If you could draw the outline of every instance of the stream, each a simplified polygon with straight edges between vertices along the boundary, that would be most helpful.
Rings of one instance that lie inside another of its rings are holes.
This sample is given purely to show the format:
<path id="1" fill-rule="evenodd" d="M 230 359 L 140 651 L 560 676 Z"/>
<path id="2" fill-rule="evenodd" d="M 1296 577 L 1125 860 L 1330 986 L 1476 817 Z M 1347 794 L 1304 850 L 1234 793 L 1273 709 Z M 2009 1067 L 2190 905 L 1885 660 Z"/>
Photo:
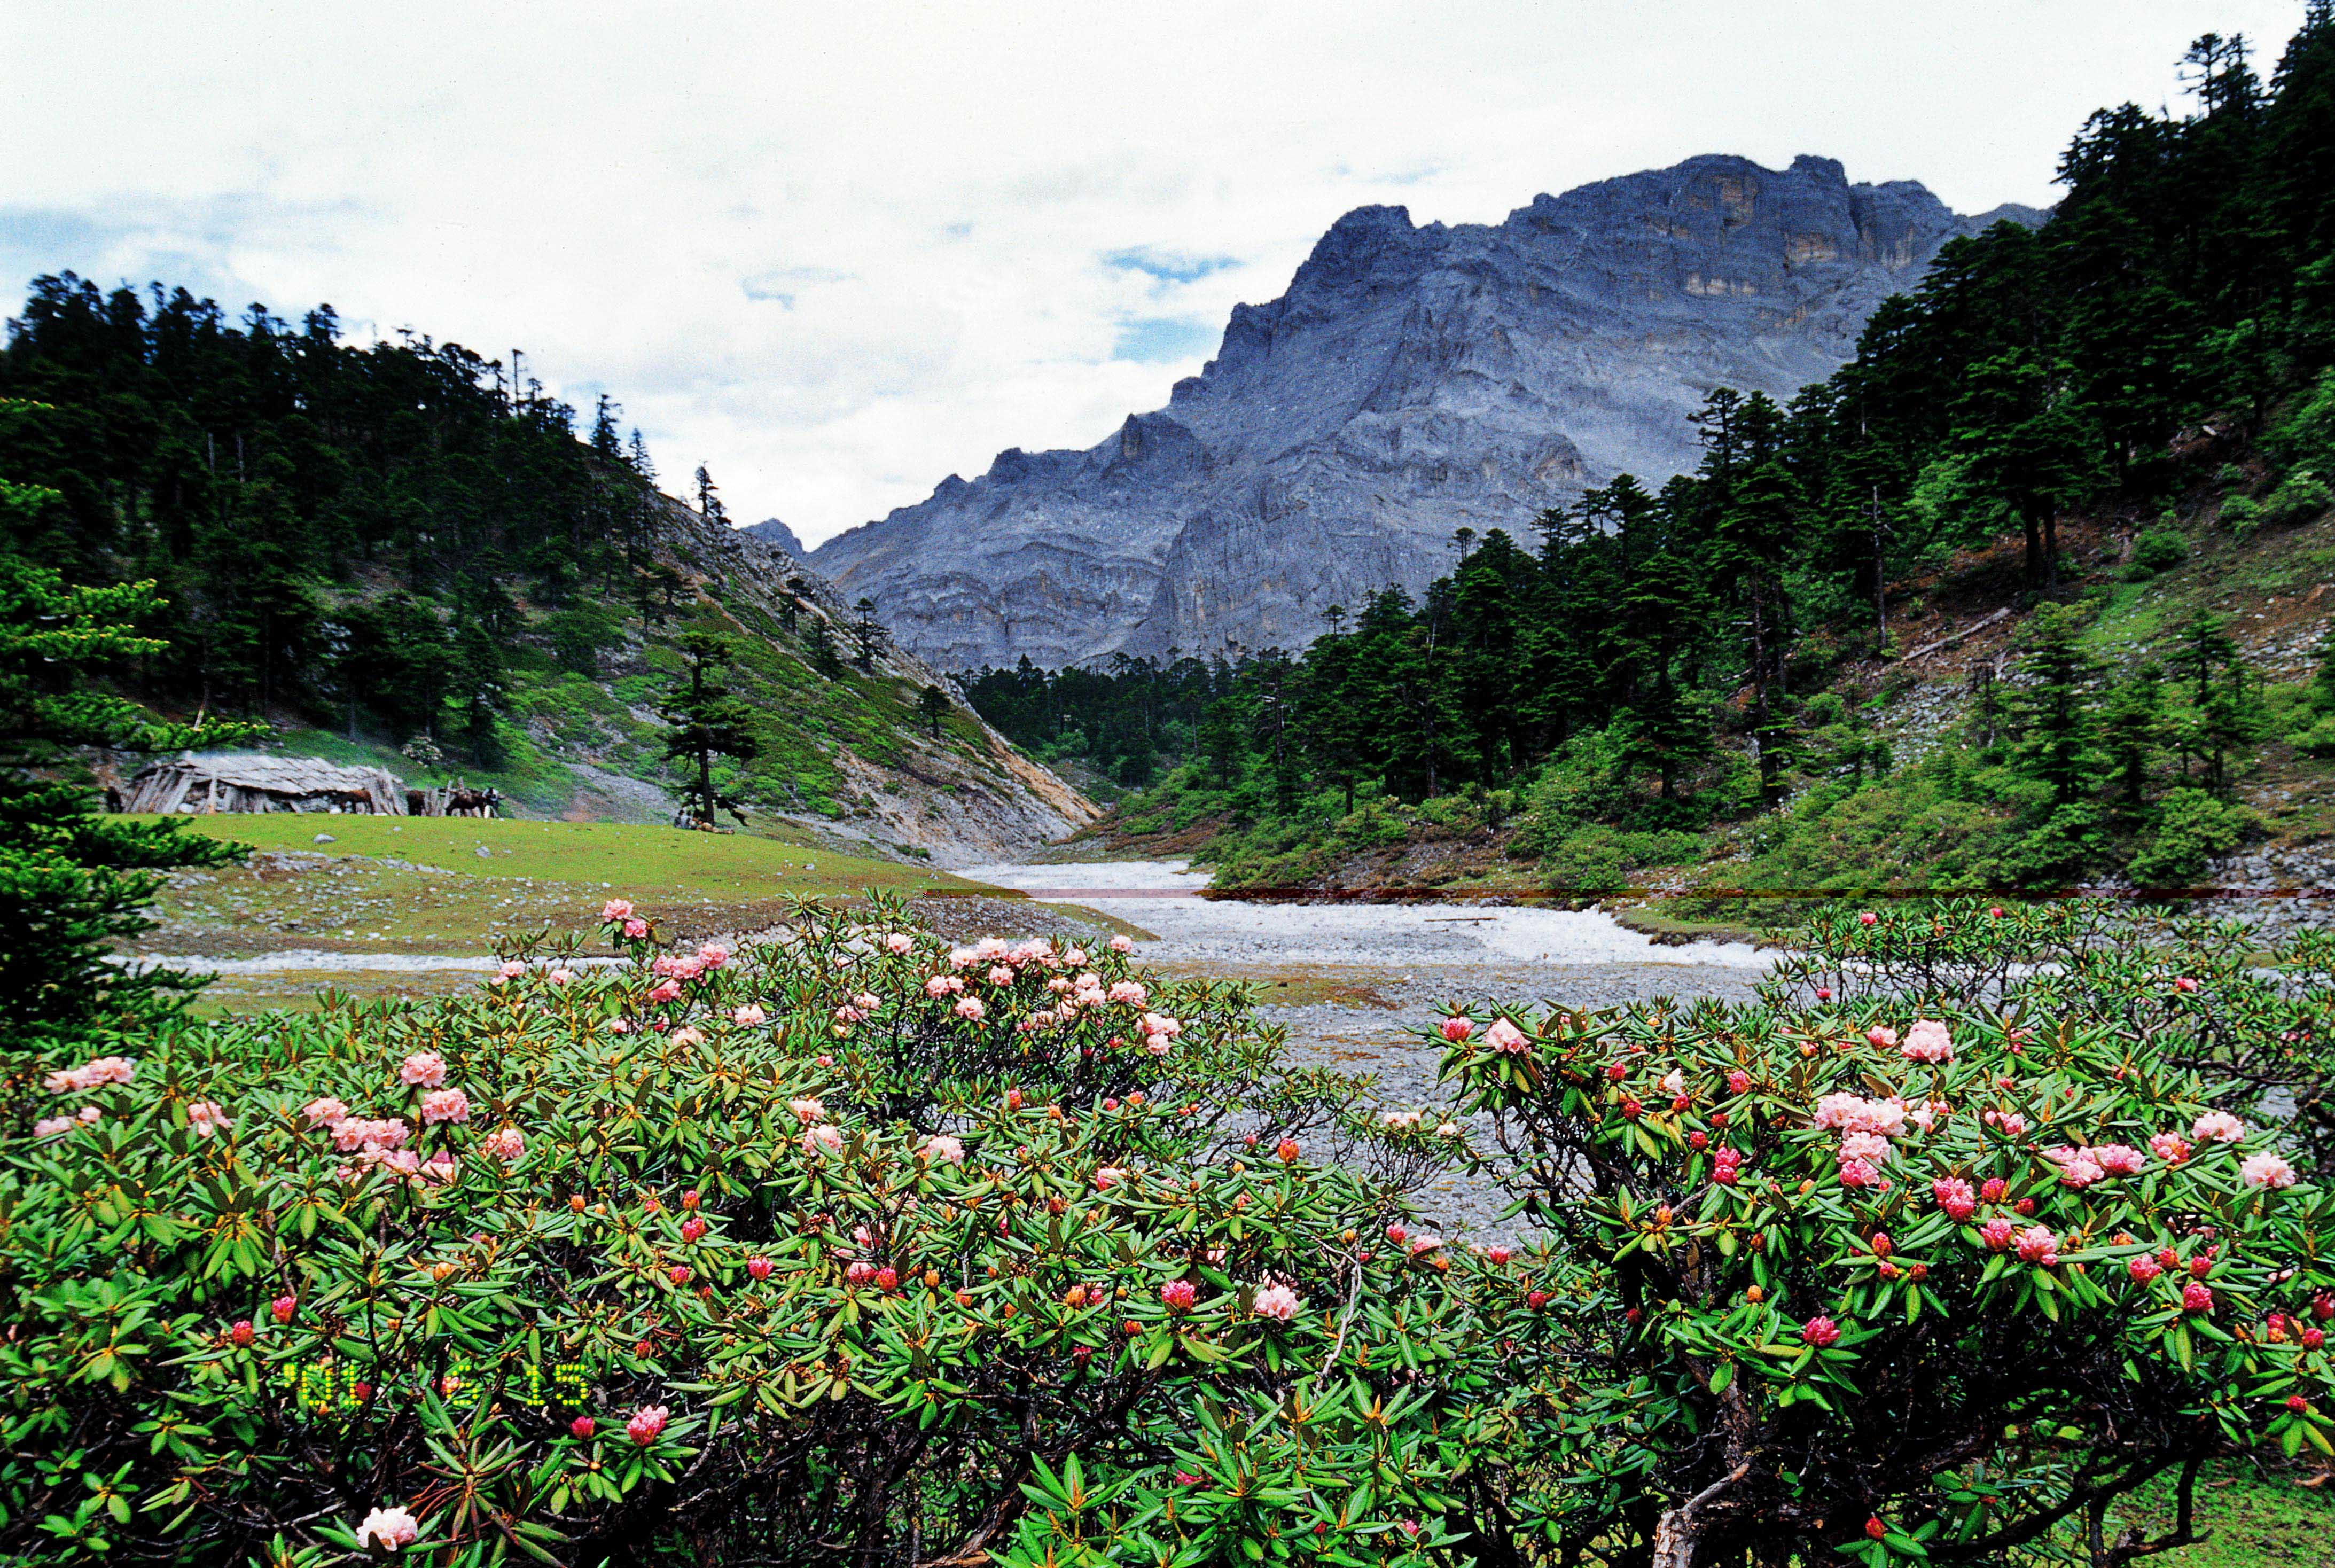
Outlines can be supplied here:
<path id="1" fill-rule="evenodd" d="M 1286 1027 L 1293 1059 L 1372 1076 L 1372 1092 L 1384 1109 L 1409 1109 L 1435 1105 L 1439 1042 L 1421 1041 L 1407 1031 L 1439 1021 L 1451 1002 L 1507 1002 L 1594 1008 L 1633 1000 L 1703 995 L 1749 1001 L 1772 958 L 1745 944 L 1703 942 L 1674 946 L 1659 944 L 1602 913 L 1444 904 L 1315 905 L 1200 898 L 1210 876 L 1179 861 L 975 866 L 964 875 L 1052 902 L 1082 905 L 1153 934 L 1137 944 L 1137 958 L 1170 973 L 1247 980 L 1263 991 L 1260 1018 Z M 1504 1195 L 1452 1175 L 1421 1196 L 1425 1216 L 1454 1236 L 1478 1241 L 1516 1238 L 1517 1226 L 1497 1220 Z"/>

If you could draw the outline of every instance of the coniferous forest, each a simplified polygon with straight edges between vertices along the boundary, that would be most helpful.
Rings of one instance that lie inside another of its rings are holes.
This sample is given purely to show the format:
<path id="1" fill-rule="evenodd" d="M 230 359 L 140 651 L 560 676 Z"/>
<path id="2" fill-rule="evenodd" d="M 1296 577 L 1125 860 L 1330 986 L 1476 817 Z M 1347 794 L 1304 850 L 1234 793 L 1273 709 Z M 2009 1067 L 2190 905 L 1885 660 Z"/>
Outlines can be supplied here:
<path id="1" fill-rule="evenodd" d="M 459 711 L 446 738 L 491 766 L 518 593 L 554 613 L 550 634 L 576 658 L 615 639 L 608 601 L 622 602 L 644 568 L 649 479 L 637 440 L 626 450 L 605 399 L 588 437 L 579 440 L 574 411 L 461 346 L 413 336 L 362 347 L 344 340 L 330 305 L 310 311 L 296 327 L 256 305 L 237 319 L 182 289 L 101 289 L 68 273 L 37 279 L 0 358 L 0 479 L 52 491 L 12 542 L 19 552 L 82 583 L 152 579 L 173 611 L 158 631 L 167 646 L 136 673 L 140 690 L 161 701 L 232 711 L 304 711 L 377 724 L 401 738 L 431 732 L 449 706 Z M 334 590 L 370 582 L 392 590 L 354 596 Z"/>
<path id="2" fill-rule="evenodd" d="M 1918 867 L 1952 883 L 2036 885 L 2122 870 L 2146 884 L 2190 878 L 2257 826 L 2233 793 L 2265 745 L 2309 763 L 2335 754 L 2335 665 L 2281 683 L 2248 665 L 2224 614 L 2170 591 L 2192 552 L 2210 549 L 2278 575 L 2313 572 L 2311 540 L 2335 493 L 2335 20 L 2320 5 L 2264 79 L 2241 40 L 2203 37 L 2183 63 L 2193 102 L 2171 116 L 2126 105 L 2093 114 L 2059 160 L 2063 199 L 2039 230 L 2007 222 L 1945 247 L 1919 288 L 1875 312 L 1851 363 L 1787 405 L 1720 388 L 1696 415 L 1701 465 L 1653 489 L 1624 473 L 1565 508 L 1453 542 L 1453 566 L 1418 601 L 1397 588 L 1323 614 L 1329 630 L 1299 656 L 1114 661 L 1107 670 L 982 670 L 967 682 L 981 711 L 1015 740 L 1140 792 L 1121 808 L 1128 831 L 1217 825 L 1216 853 L 1235 877 L 1296 879 L 1428 820 L 1520 826 L 1514 847 L 1560 881 L 1610 886 L 1638 866 L 1697 859 L 1713 823 L 1747 829 L 1731 847 L 1778 886 Z M 1923 594 L 1977 594 L 2018 615 L 2010 657 L 1974 675 L 1964 724 L 1916 765 L 1893 756 L 1883 721 L 1905 687 L 1891 663 L 1946 634 Z M 2111 627 L 2139 602 L 2163 624 L 2137 654 Z"/>

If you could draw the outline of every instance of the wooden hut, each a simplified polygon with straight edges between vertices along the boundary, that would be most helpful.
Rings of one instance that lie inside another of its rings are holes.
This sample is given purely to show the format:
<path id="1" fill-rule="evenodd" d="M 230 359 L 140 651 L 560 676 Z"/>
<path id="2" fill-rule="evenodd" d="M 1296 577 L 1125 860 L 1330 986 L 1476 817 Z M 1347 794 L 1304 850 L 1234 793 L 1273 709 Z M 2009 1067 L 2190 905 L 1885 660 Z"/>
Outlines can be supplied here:
<path id="1" fill-rule="evenodd" d="M 150 763 L 132 778 L 122 804 L 126 811 L 187 814 L 281 812 L 406 815 L 409 802 L 402 782 L 385 769 L 373 767 L 344 767 L 312 758 L 249 753 L 189 753 Z"/>

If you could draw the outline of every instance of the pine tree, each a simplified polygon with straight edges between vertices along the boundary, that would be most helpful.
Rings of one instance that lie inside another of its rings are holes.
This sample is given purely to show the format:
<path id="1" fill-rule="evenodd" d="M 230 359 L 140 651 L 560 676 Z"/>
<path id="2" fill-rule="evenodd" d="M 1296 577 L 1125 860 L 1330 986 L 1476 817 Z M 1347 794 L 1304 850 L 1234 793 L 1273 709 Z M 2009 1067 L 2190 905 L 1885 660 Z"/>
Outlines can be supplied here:
<path id="1" fill-rule="evenodd" d="M 938 684 L 926 684 L 920 692 L 917 706 L 918 713 L 928 721 L 932 737 L 936 740 L 940 737 L 940 724 L 954 706 L 946 694 Z"/>
<path id="2" fill-rule="evenodd" d="M 727 526 L 727 514 L 706 466 L 701 462 L 693 477 L 698 510 L 706 518 L 718 526 Z"/>
<path id="3" fill-rule="evenodd" d="M 2021 771 L 2049 786 L 2054 804 L 2066 807 L 2088 797 L 2098 761 L 2095 682 L 2097 664 L 2080 647 L 2081 619 L 2069 607 L 2047 604 L 2039 609 L 2030 627 L 2022 669 L 2029 680 L 2012 697 L 2013 757 Z"/>
<path id="4" fill-rule="evenodd" d="M 854 605 L 855 619 L 849 631 L 856 651 L 856 661 L 863 672 L 872 672 L 876 660 L 887 645 L 888 633 L 877 618 L 876 606 L 871 598 L 862 597 Z"/>
<path id="5" fill-rule="evenodd" d="M 831 680 L 842 675 L 844 667 L 828 622 L 823 616 L 813 619 L 806 640 L 813 668 L 821 675 Z"/>
<path id="6" fill-rule="evenodd" d="M 669 692 L 657 711 L 668 726 L 664 750 L 667 762 L 681 765 L 683 816 L 702 828 L 712 828 L 719 811 L 728 811 L 742 825 L 746 813 L 741 798 L 719 786 L 712 772 L 717 757 L 745 763 L 760 756 L 760 745 L 752 731 L 753 709 L 721 682 L 732 656 L 729 642 L 712 633 L 691 631 L 675 640 L 685 663 L 685 681 Z"/>
<path id="7" fill-rule="evenodd" d="M 22 1051 L 80 1035 L 84 1051 L 103 1050 L 91 1031 L 124 1030 L 144 1033 L 205 982 L 177 971 L 129 969 L 106 961 L 115 944 L 153 928 L 145 911 L 170 870 L 238 862 L 247 847 L 184 832 L 179 821 L 136 822 L 96 813 L 91 787 L 74 780 L 73 749 L 90 747 L 137 752 L 238 742 L 255 732 L 254 726 L 215 721 L 198 727 L 154 724 L 130 702 L 99 690 L 96 681 L 112 662 L 149 658 L 165 644 L 135 630 L 161 618 L 164 607 L 148 583 L 95 588 L 69 586 L 55 572 L 0 552 L 0 916 L 11 936 L 0 953 L 0 1045 Z M 15 526 L 56 502 L 56 495 L 0 483 L 0 540 L 15 537 Z"/>

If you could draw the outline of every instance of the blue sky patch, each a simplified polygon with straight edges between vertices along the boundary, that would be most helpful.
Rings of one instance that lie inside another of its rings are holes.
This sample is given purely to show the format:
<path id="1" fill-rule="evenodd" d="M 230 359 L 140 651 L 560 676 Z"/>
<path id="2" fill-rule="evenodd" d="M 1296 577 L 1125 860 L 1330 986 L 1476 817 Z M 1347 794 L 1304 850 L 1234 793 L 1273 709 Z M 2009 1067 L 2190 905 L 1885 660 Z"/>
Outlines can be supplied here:
<path id="1" fill-rule="evenodd" d="M 1187 283 L 1239 265 L 1238 258 L 1228 256 L 1203 256 L 1150 247 L 1138 247 L 1106 253 L 1102 258 L 1106 265 L 1119 270 L 1140 272 L 1160 282 Z"/>
<path id="2" fill-rule="evenodd" d="M 1216 345 L 1217 329 L 1205 322 L 1187 318 L 1152 317 L 1121 323 L 1111 357 L 1141 363 L 1164 363 L 1206 355 Z"/>

